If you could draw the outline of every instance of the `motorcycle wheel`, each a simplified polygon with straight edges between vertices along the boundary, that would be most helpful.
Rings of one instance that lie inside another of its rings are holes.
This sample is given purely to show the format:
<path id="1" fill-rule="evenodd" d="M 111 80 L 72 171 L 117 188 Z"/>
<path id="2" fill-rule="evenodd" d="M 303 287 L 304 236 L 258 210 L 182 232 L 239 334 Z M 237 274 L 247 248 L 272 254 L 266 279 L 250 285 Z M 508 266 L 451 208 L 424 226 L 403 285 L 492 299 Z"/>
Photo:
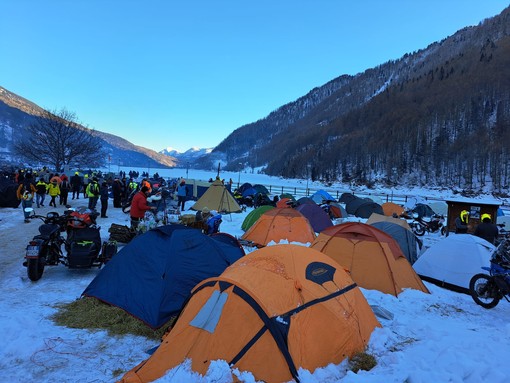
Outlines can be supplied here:
<path id="1" fill-rule="evenodd" d="M 31 281 L 37 281 L 42 277 L 44 270 L 44 260 L 40 258 L 36 258 L 38 259 L 28 259 L 27 262 L 27 272 L 28 276 Z"/>
<path id="2" fill-rule="evenodd" d="M 500 291 L 493 278 L 485 274 L 477 274 L 471 278 L 469 286 L 470 293 L 475 303 L 487 309 L 495 307 L 499 302 L 502 297 Z"/>
<path id="3" fill-rule="evenodd" d="M 416 234 L 415 235 L 419 236 L 423 236 L 425 233 L 425 228 L 420 225 L 415 225 L 412 227 L 412 231 Z"/>

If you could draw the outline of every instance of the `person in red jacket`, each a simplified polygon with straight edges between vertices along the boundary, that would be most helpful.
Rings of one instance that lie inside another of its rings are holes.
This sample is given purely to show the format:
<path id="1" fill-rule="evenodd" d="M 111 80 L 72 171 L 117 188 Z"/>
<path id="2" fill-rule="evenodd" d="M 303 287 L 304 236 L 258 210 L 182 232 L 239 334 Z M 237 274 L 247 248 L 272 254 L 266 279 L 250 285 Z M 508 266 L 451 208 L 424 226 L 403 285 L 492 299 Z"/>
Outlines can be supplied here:
<path id="1" fill-rule="evenodd" d="M 135 194 L 132 200 L 130 212 L 131 223 L 131 227 L 134 231 L 138 226 L 140 220 L 144 218 L 145 212 L 149 210 L 154 210 L 157 208 L 154 206 L 152 207 L 147 204 L 147 198 L 150 193 L 148 186 L 143 186 L 139 192 Z"/>

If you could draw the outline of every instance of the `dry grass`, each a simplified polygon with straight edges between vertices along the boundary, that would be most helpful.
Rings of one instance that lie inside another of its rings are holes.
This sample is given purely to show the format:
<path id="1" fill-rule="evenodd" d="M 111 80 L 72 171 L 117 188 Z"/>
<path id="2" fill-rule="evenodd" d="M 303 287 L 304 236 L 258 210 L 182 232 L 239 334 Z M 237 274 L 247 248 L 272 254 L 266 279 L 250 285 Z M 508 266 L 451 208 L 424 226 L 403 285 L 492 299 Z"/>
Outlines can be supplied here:
<path id="1" fill-rule="evenodd" d="M 351 370 L 356 373 L 361 370 L 369 371 L 378 364 L 374 356 L 364 352 L 359 353 L 354 355 L 349 361 L 349 365 Z"/>
<path id="2" fill-rule="evenodd" d="M 122 309 L 106 304 L 94 298 L 85 297 L 69 303 L 56 305 L 58 312 L 51 317 L 57 325 L 73 328 L 96 330 L 105 330 L 111 335 L 134 335 L 143 336 L 152 339 L 161 339 L 166 330 L 173 322 L 174 318 L 157 330 L 153 330 L 141 321 L 128 314 Z"/>

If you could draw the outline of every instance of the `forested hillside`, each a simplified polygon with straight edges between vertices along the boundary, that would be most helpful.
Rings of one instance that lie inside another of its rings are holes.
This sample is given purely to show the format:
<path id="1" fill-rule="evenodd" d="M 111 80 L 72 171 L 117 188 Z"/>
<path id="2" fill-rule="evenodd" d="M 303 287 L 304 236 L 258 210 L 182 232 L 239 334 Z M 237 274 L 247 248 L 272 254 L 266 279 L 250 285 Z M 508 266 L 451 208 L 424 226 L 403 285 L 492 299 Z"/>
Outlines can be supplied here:
<path id="1" fill-rule="evenodd" d="M 442 185 L 476 189 L 492 183 L 491 187 L 496 191 L 509 186 L 510 148 L 510 11 L 507 7 L 499 16 L 484 21 L 479 26 L 466 28 L 447 38 L 424 49 L 366 71 L 356 76 L 343 76 L 276 110 L 266 118 L 240 128 L 224 140 L 214 151 L 224 153 L 232 169 L 240 165 L 265 166 L 268 174 L 290 177 L 310 177 L 316 179 L 371 183 L 377 180 L 393 184 L 407 182 L 419 185 Z"/>

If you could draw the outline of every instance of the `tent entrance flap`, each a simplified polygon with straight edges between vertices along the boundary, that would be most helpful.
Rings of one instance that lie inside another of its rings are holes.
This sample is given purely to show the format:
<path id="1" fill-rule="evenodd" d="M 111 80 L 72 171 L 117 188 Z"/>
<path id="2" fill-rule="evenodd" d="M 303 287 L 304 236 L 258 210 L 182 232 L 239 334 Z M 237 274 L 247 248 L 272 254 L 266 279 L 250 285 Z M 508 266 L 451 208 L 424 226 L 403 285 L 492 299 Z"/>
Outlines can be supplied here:
<path id="1" fill-rule="evenodd" d="M 213 334 L 218 323 L 225 304 L 228 298 L 228 293 L 221 293 L 217 290 L 214 290 L 211 296 L 193 319 L 190 323 L 190 325 L 195 327 L 200 328 Z"/>

